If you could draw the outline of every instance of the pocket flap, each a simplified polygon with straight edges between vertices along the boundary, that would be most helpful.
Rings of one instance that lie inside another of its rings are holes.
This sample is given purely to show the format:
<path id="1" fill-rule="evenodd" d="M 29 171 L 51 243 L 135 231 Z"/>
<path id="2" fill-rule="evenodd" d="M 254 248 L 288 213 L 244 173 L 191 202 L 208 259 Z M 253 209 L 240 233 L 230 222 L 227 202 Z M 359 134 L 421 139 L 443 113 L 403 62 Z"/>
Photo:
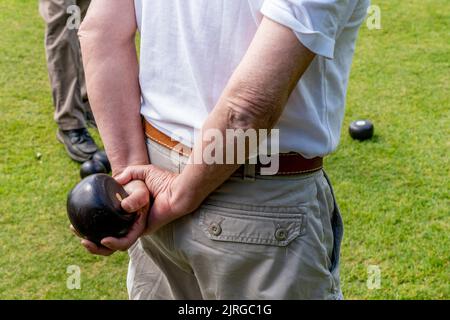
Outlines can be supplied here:
<path id="1" fill-rule="evenodd" d="M 280 213 L 280 208 L 276 208 L 275 212 L 268 212 L 267 207 L 263 212 L 255 211 L 223 209 L 218 207 L 203 206 L 200 210 L 200 226 L 205 233 L 210 239 L 220 241 L 279 246 L 286 246 L 296 238 L 304 233 L 305 229 L 305 215 L 301 207 L 294 207 L 286 208 L 287 213 Z"/>

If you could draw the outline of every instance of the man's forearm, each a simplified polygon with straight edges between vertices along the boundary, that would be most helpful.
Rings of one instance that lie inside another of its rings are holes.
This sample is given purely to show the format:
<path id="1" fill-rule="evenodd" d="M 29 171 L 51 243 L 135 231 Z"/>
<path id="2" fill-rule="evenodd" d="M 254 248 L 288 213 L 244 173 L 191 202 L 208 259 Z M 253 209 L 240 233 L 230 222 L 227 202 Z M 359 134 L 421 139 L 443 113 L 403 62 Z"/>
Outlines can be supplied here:
<path id="1" fill-rule="evenodd" d="M 313 59 L 315 55 L 302 45 L 291 30 L 266 18 L 265 17 L 245 57 L 233 75 L 214 109 L 205 122 L 202 131 L 206 133 L 209 129 L 220 130 L 222 137 L 226 136 L 226 129 L 257 129 L 270 129 L 275 126 L 293 89 Z M 184 207 L 189 211 L 193 210 L 214 190 L 230 177 L 240 164 L 211 164 L 188 164 L 178 179 L 177 189 L 173 191 L 174 203 Z M 209 144 L 200 137 L 195 143 L 193 153 L 203 155 L 204 148 Z M 224 141 L 223 154 L 231 148 L 236 150 L 235 141 Z"/>
<path id="2" fill-rule="evenodd" d="M 108 13 L 107 10 L 116 10 L 110 5 L 105 5 L 101 2 L 93 2 L 79 32 L 90 103 L 109 158 L 112 166 L 114 176 L 130 165 L 148 164 L 148 157 L 146 149 L 140 114 L 140 92 L 138 76 L 138 64 L 134 36 L 136 28 L 135 21 L 122 22 L 122 32 L 128 32 L 119 36 L 110 24 L 115 22 L 114 15 L 128 9 L 123 7 L 115 12 Z M 129 10 L 134 14 L 130 6 Z"/>

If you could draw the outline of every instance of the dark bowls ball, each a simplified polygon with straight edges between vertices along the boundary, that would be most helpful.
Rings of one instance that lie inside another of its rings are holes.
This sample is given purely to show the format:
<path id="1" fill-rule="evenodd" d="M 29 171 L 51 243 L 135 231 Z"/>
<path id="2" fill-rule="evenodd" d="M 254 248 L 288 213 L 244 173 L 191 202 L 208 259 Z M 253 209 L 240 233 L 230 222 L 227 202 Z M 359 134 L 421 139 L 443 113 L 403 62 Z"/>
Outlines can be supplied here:
<path id="1" fill-rule="evenodd" d="M 93 160 L 101 162 L 106 169 L 109 174 L 111 171 L 111 166 L 106 153 L 104 150 L 100 150 L 102 151 L 97 151 L 93 156 Z"/>
<path id="2" fill-rule="evenodd" d="M 88 160 L 81 165 L 80 172 L 80 177 L 83 179 L 91 175 L 95 174 L 104 173 L 104 174 L 108 173 L 107 169 L 105 167 L 100 161 L 92 160 Z"/>
<path id="3" fill-rule="evenodd" d="M 79 234 L 89 240 L 99 245 L 101 240 L 106 237 L 111 237 L 120 238 L 126 235 L 136 220 L 136 214 L 130 214 L 123 210 L 121 206 L 121 200 L 127 197 L 128 195 L 121 185 L 108 175 L 104 174 L 95 174 L 84 179 L 72 189 L 68 196 L 67 205 L 67 211 L 70 222 Z"/>
<path id="4" fill-rule="evenodd" d="M 365 140 L 372 138 L 374 134 L 374 126 L 372 122 L 368 120 L 359 120 L 351 123 L 349 129 L 349 133 L 350 135 L 353 139 L 362 141 Z"/>

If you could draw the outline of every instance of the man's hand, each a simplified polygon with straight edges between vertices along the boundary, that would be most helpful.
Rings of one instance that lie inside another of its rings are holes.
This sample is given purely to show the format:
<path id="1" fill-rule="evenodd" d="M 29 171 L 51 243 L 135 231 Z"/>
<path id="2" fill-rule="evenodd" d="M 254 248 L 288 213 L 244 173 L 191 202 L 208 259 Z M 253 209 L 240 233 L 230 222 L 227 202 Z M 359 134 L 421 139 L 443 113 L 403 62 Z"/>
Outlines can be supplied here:
<path id="1" fill-rule="evenodd" d="M 167 171 L 163 170 L 153 165 L 142 165 L 140 166 L 132 166 L 125 169 L 121 174 L 116 177 L 117 181 L 122 184 L 126 184 L 132 181 L 140 180 L 144 182 L 148 189 L 153 201 L 148 217 L 147 228 L 145 232 L 146 234 L 154 232 L 165 225 L 191 212 L 197 208 L 190 207 L 177 200 L 174 196 L 174 191 L 177 187 L 180 175 Z"/>
<path id="2" fill-rule="evenodd" d="M 146 230 L 148 213 L 150 201 L 150 198 L 148 190 L 146 186 L 142 181 L 135 180 L 123 185 L 129 196 L 125 199 L 121 203 L 124 210 L 130 213 L 134 213 L 138 215 L 138 218 L 126 236 L 122 238 L 115 238 L 111 237 L 105 238 L 101 241 L 102 246 L 98 246 L 94 243 L 88 240 L 84 239 L 81 242 L 84 247 L 92 254 L 99 255 L 108 256 L 117 251 L 125 251 L 130 248 L 145 231 Z M 71 225 L 71 230 L 78 236 L 74 228 Z"/>
<path id="3" fill-rule="evenodd" d="M 177 184 L 179 175 L 171 172 L 162 170 L 152 165 L 129 166 L 119 175 L 115 178 L 120 184 L 124 185 L 125 190 L 129 193 L 129 197 L 125 198 L 122 202 L 123 209 L 131 213 L 135 213 L 139 215 L 138 219 L 126 236 L 122 238 L 116 238 L 110 237 L 101 240 L 102 247 L 88 240 L 84 239 L 80 242 L 91 254 L 108 256 L 117 251 L 125 251 L 131 247 L 142 235 L 154 232 L 165 225 L 195 210 L 195 207 L 188 207 L 174 201 L 173 191 Z M 72 231 L 79 236 L 73 227 L 71 226 Z M 150 209 L 150 198 L 153 199 Z"/>

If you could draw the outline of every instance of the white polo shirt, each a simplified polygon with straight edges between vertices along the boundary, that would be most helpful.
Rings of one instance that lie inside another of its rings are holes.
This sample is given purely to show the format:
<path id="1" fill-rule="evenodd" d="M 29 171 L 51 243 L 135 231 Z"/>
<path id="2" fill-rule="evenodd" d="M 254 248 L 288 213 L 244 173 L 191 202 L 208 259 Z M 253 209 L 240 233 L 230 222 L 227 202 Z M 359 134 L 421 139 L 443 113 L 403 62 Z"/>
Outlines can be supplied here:
<path id="1" fill-rule="evenodd" d="M 338 145 L 343 118 L 347 86 L 358 30 L 366 15 L 369 0 L 135 0 L 136 14 L 141 37 L 140 60 L 140 82 L 142 93 L 142 113 L 149 122 L 169 136 L 176 132 L 183 143 L 192 147 L 193 131 L 201 129 L 206 117 L 215 106 L 230 77 L 244 56 L 264 15 L 292 29 L 301 43 L 317 55 L 295 88 L 276 127 L 280 132 L 280 152 L 298 152 L 308 158 L 323 156 L 332 152 Z"/>

